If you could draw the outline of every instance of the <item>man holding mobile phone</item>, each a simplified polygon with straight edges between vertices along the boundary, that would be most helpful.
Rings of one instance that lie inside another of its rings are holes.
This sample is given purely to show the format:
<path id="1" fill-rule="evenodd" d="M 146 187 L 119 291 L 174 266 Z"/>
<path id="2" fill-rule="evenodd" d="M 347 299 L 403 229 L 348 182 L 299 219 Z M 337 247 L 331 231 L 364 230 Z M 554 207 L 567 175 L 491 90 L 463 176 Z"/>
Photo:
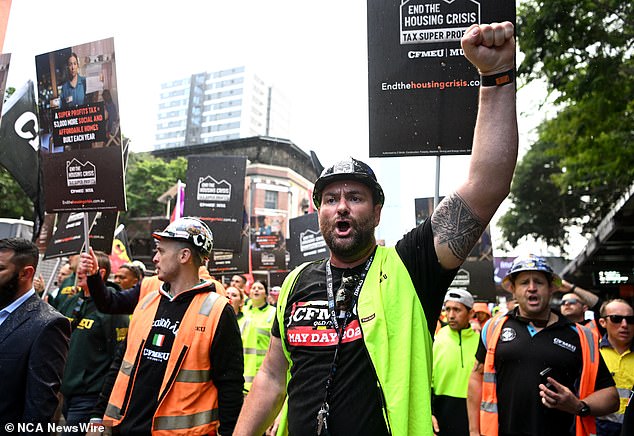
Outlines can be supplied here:
<path id="1" fill-rule="evenodd" d="M 589 328 L 573 323 L 550 307 L 551 294 L 559 288 L 561 280 L 544 259 L 534 256 L 516 258 L 502 284 L 517 300 L 519 306 L 506 314 L 492 318 L 483 328 L 479 347 L 476 353 L 476 363 L 469 382 L 468 409 L 471 435 L 515 435 L 556 436 L 569 435 L 582 436 L 596 433 L 594 416 L 601 416 L 618 410 L 618 397 L 613 380 L 598 352 L 598 336 Z"/>

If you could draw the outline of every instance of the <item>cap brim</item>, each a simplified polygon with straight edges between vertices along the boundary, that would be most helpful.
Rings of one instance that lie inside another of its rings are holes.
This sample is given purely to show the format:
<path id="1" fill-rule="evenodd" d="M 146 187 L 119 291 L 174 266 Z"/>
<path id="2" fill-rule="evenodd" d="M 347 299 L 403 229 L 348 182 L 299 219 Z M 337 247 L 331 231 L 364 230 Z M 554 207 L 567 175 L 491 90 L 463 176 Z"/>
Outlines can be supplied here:
<path id="1" fill-rule="evenodd" d="M 159 240 L 165 237 L 169 238 L 169 235 L 163 232 L 154 232 L 153 231 L 152 236 L 155 239 L 159 239 Z"/>

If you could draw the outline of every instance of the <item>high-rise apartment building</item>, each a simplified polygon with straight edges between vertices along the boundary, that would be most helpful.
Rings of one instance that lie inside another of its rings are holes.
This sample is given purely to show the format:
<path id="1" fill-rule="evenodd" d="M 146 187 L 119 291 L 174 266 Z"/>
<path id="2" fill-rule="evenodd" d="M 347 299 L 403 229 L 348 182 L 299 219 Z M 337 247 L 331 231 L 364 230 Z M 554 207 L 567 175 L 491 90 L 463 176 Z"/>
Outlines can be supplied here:
<path id="1" fill-rule="evenodd" d="M 159 104 L 158 119 L 154 150 L 156 150 L 256 136 L 289 138 L 290 110 L 288 102 L 278 89 L 266 83 L 247 67 L 242 66 L 219 71 L 194 74 L 189 77 L 162 84 Z"/>

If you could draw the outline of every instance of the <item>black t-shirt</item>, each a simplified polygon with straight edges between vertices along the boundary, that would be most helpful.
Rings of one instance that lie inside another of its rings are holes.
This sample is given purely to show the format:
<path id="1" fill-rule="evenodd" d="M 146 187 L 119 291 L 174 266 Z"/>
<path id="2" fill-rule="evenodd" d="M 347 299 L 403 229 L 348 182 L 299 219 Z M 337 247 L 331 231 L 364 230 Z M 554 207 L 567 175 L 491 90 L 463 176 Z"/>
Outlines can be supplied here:
<path id="1" fill-rule="evenodd" d="M 319 261 L 308 266 L 302 271 L 288 300 L 285 313 L 286 336 L 285 340 L 293 362 L 287 391 L 289 399 L 288 419 L 290 435 L 308 435 L 316 433 L 317 415 L 325 396 L 325 384 L 330 372 L 337 341 L 337 334 L 330 321 L 326 284 L 325 261 Z M 332 435 L 384 435 L 388 433 L 382 413 L 383 398 L 379 389 L 376 375 L 363 340 L 355 307 L 345 329 L 339 354 L 337 369 L 331 389 L 328 425 Z M 446 271 L 439 265 L 434 248 L 430 221 L 428 220 L 407 234 L 397 244 L 396 249 L 408 270 L 417 292 L 432 332 L 441 309 L 444 293 L 455 275 L 455 271 Z M 364 264 L 352 270 L 332 268 L 334 291 L 340 288 L 342 274 L 362 273 Z M 272 330 L 272 336 L 281 337 L 276 318 Z M 399 299 L 396 292 L 394 298 Z"/>
<path id="2" fill-rule="evenodd" d="M 516 319 L 517 309 L 514 309 L 504 325 L 496 349 L 494 364 L 497 376 L 497 394 L 499 431 L 500 435 L 524 435 L 557 436 L 574 435 L 574 415 L 554 409 L 547 408 L 542 404 L 538 385 L 542 383 L 540 372 L 547 368 L 551 368 L 550 376 L 576 393 L 581 373 L 582 363 L 581 344 L 573 323 L 560 315 L 558 321 L 536 333 L 532 326 Z M 602 358 L 601 358 L 595 386 L 595 391 L 615 384 L 613 380 Z M 484 362 L 486 355 L 486 347 L 481 339 L 475 358 L 480 362 Z"/>
<path id="3" fill-rule="evenodd" d="M 203 287 L 181 293 L 172 299 L 163 293 L 151 328 L 141 353 L 136 379 L 124 419 L 118 428 L 122 434 L 150 434 L 152 419 L 156 410 L 161 387 L 171 352 L 180 352 L 180 350 L 172 350 L 174 340 L 183 317 L 194 297 L 201 292 L 210 292 L 210 287 Z M 226 305 L 220 317 L 210 349 L 210 356 L 212 363 L 212 379 L 218 389 L 221 426 L 222 433 L 232 434 L 242 402 L 243 371 L 242 348 L 239 331 L 234 312 L 230 305 Z"/>

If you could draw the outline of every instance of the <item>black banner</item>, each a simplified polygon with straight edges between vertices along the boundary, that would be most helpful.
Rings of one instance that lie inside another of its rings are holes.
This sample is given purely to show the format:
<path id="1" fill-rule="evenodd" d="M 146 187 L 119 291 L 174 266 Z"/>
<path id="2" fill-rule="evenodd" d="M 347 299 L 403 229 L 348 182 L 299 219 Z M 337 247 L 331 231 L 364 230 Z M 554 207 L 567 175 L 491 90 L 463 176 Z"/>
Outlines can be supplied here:
<path id="1" fill-rule="evenodd" d="M 184 215 L 200 217 L 209 225 L 214 237 L 214 249 L 239 251 L 241 247 L 241 232 L 243 225 L 244 195 L 244 187 L 246 168 L 246 157 L 236 157 L 189 156 L 186 181 Z"/>
<path id="2" fill-rule="evenodd" d="M 319 229 L 318 218 L 317 213 L 311 213 L 295 218 L 289 219 L 290 235 L 286 245 L 290 255 L 289 270 L 305 262 L 321 259 L 329 257 L 329 251 Z"/>
<path id="3" fill-rule="evenodd" d="M 11 53 L 4 53 L 0 55 L 0 90 L 1 94 L 0 95 L 5 96 L 6 86 L 6 82 L 9 70 L 10 65 Z M 0 101 L 0 113 L 4 102 L 4 98 L 3 97 Z"/>
<path id="4" fill-rule="evenodd" d="M 515 20 L 515 2 L 487 0 L 477 2 L 472 0 L 429 0 L 385 1 L 367 0 L 368 30 L 370 157 L 381 157 L 450 154 L 470 154 L 476 115 L 479 84 L 478 72 L 463 55 L 459 39 L 472 24 Z"/>
<path id="5" fill-rule="evenodd" d="M 38 228 L 34 230 L 34 234 L 38 234 L 44 217 L 44 197 L 43 192 L 40 188 L 40 164 L 38 154 L 39 143 L 38 136 L 38 123 L 33 82 L 28 81 L 23 87 L 15 91 L 3 107 L 4 111 L 0 125 L 0 163 L 7 169 L 34 204 L 34 221 Z"/>

